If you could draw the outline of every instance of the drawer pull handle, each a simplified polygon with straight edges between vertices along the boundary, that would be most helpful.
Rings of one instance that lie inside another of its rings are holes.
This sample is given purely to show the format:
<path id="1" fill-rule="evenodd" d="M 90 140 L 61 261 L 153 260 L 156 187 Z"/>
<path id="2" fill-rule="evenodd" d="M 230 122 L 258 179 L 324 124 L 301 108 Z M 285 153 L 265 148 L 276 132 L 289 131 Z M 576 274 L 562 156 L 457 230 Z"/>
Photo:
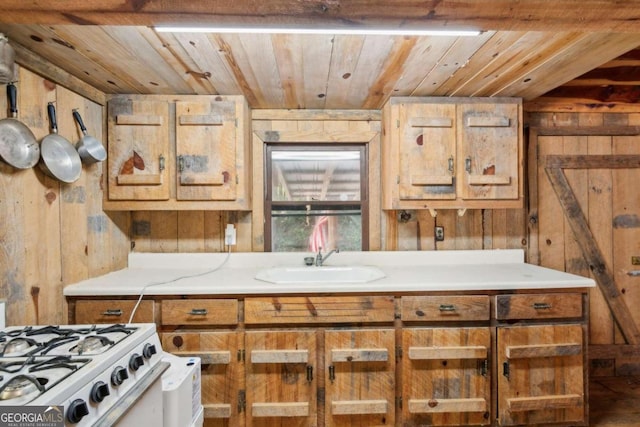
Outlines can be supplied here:
<path id="1" fill-rule="evenodd" d="M 117 317 L 122 316 L 123 313 L 121 309 L 108 309 L 102 313 L 105 316 L 110 316 Z"/>
<path id="2" fill-rule="evenodd" d="M 309 382 L 309 383 L 313 381 L 313 366 L 309 365 L 306 368 L 307 381 Z"/>
<path id="3" fill-rule="evenodd" d="M 451 304 L 440 304 L 439 306 L 439 310 L 442 312 L 451 312 L 456 310 L 455 305 Z"/>
<path id="4" fill-rule="evenodd" d="M 207 309 L 193 309 L 187 314 L 191 315 L 204 316 L 206 316 L 208 313 Z"/>
<path id="5" fill-rule="evenodd" d="M 552 304 L 546 303 L 535 303 L 531 306 L 536 310 L 548 310 L 552 308 Z"/>

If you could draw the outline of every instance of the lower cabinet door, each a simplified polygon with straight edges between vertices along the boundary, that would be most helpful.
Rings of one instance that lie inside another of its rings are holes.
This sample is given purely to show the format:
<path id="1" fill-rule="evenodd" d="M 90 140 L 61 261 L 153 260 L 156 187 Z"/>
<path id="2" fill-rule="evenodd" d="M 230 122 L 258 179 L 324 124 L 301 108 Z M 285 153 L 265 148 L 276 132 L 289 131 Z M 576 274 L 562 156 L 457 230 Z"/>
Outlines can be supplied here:
<path id="1" fill-rule="evenodd" d="M 239 408 L 238 390 L 241 389 L 241 364 L 238 357 L 239 346 L 242 342 L 242 333 L 230 332 L 183 332 L 179 333 L 162 333 L 162 346 L 165 351 L 180 356 L 196 356 L 201 358 L 201 386 L 202 402 L 204 409 L 205 423 L 206 427 L 229 427 L 241 425 L 242 417 Z"/>
<path id="2" fill-rule="evenodd" d="M 585 418 L 585 406 L 583 361 L 583 330 L 581 325 L 542 325 L 538 326 L 499 327 L 497 333 L 498 363 L 499 425 L 534 425 L 564 422 L 583 422 Z"/>
<path id="3" fill-rule="evenodd" d="M 325 426 L 330 427 L 354 427 L 393 426 L 395 422 L 395 331 L 391 329 L 375 329 L 369 330 L 362 329 L 358 330 L 325 331 Z"/>
<path id="4" fill-rule="evenodd" d="M 491 387 L 489 361 L 491 338 L 490 327 L 468 328 L 405 328 L 402 333 L 402 347 L 403 353 L 401 365 L 403 386 L 402 401 L 403 426 L 444 426 L 491 425 Z"/>
<path id="5" fill-rule="evenodd" d="M 316 331 L 251 331 L 245 333 L 246 366 L 246 425 L 253 427 L 290 427 L 317 426 L 317 383 L 314 370 L 317 365 L 316 347 Z"/>

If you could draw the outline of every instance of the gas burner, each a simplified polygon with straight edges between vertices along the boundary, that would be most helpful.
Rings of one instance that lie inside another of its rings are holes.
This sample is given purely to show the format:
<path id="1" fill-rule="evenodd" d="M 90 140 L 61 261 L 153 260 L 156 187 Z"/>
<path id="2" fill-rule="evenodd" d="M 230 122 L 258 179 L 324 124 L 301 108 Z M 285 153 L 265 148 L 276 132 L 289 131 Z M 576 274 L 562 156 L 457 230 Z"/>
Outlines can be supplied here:
<path id="1" fill-rule="evenodd" d="M 40 378 L 29 375 L 17 375 L 10 380 L 0 388 L 0 400 L 9 400 L 21 398 L 25 398 L 29 396 L 39 394 L 45 390 L 44 385 L 49 381 L 44 378 Z"/>
<path id="2" fill-rule="evenodd" d="M 35 340 L 27 338 L 20 337 L 16 337 L 4 343 L 0 343 L 0 355 L 4 357 L 19 356 L 25 356 L 30 354 L 40 349 L 42 347 Z"/>
<path id="3" fill-rule="evenodd" d="M 78 342 L 78 344 L 70 349 L 72 353 L 80 355 L 88 353 L 94 354 L 103 352 L 110 348 L 115 343 L 106 337 L 94 335 L 90 335 Z"/>

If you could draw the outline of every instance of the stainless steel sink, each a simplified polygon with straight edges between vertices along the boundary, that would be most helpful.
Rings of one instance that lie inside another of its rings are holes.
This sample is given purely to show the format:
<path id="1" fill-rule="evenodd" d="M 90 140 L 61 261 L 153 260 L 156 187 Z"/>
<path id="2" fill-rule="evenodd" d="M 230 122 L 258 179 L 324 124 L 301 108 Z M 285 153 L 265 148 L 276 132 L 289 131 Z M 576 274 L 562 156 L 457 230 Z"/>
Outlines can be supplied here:
<path id="1" fill-rule="evenodd" d="M 370 266 L 329 266 L 315 267 L 278 267 L 270 268 L 259 271 L 255 277 L 256 279 L 275 284 L 316 283 L 366 283 L 386 277 L 385 275 L 379 268 Z"/>

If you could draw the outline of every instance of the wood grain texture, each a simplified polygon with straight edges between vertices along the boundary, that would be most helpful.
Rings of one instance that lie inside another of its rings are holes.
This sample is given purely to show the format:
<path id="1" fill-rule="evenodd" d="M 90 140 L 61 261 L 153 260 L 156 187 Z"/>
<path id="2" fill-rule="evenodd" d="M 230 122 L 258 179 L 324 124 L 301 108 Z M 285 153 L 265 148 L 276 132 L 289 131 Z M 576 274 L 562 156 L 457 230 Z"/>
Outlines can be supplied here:
<path id="1" fill-rule="evenodd" d="M 218 299 L 214 300 L 204 299 L 170 300 L 167 299 L 162 301 L 161 308 L 161 325 L 234 325 L 238 323 L 238 300 L 234 299 Z"/>
<path id="2" fill-rule="evenodd" d="M 7 301 L 7 324 L 62 324 L 68 322 L 62 290 L 65 285 L 125 267 L 129 247 L 128 236 L 128 213 L 108 216 L 101 210 L 102 189 L 101 184 L 102 164 L 84 166 L 80 180 L 72 185 L 63 185 L 44 175 L 38 167 L 19 172 L 0 161 L 0 206 L 0 216 L 5 219 L 0 229 L 5 255 L 0 256 L 1 294 Z M 46 119 L 45 107 L 48 100 L 57 104 L 60 133 L 75 144 L 80 134 L 71 116 L 71 109 L 79 108 L 91 133 L 99 138 L 103 130 L 101 106 L 64 88 L 57 86 L 26 69 L 19 68 L 18 100 L 19 118 L 30 128 L 38 140 L 50 133 Z M 0 104 L 6 106 L 6 99 L 1 99 Z"/>
<path id="3" fill-rule="evenodd" d="M 510 347 L 526 346 L 547 348 L 560 343 L 575 343 L 581 346 L 583 341 L 583 331 L 581 325 L 574 325 L 546 325 L 519 327 L 499 327 L 497 333 L 498 346 L 497 365 L 499 369 L 498 378 L 498 418 L 501 425 L 534 424 L 548 424 L 556 422 L 580 422 L 586 419 L 583 384 L 583 353 L 558 354 L 554 357 L 537 357 L 517 359 L 509 359 L 507 353 Z M 550 405 L 544 406 L 545 401 Z"/>
<path id="4" fill-rule="evenodd" d="M 246 425 L 270 426 L 293 425 L 297 426 L 316 425 L 317 411 L 316 386 L 317 379 L 311 379 L 307 374 L 309 366 L 312 371 L 317 364 L 317 331 L 249 331 L 244 334 L 247 357 L 255 352 L 280 352 L 284 354 L 291 351 L 295 352 L 306 351 L 305 361 L 297 360 L 290 363 L 283 360 L 277 363 L 255 363 L 248 358 L 246 365 L 246 394 L 247 402 Z"/>
<path id="5" fill-rule="evenodd" d="M 491 386 L 490 373 L 483 374 L 482 368 L 489 353 L 491 338 L 490 329 L 478 327 L 466 328 L 451 327 L 445 328 L 410 328 L 402 330 L 402 351 L 401 370 L 403 379 L 402 394 L 407 404 L 402 407 L 403 422 L 408 426 L 431 425 L 488 425 L 490 416 Z"/>
<path id="6" fill-rule="evenodd" d="M 280 324 L 309 323 L 316 324 L 320 323 L 387 322 L 393 322 L 394 316 L 394 301 L 392 297 L 382 296 L 352 296 L 318 297 L 311 296 L 307 297 L 251 297 L 245 299 L 245 324 Z"/>
<path id="7" fill-rule="evenodd" d="M 390 329 L 361 330 L 326 330 L 324 343 L 325 353 L 325 390 L 325 403 L 327 407 L 324 420 L 327 427 L 332 426 L 372 426 L 393 425 L 395 421 L 394 401 L 395 397 L 395 331 Z M 352 360 L 345 358 L 334 359 L 334 351 L 356 351 L 360 349 L 376 349 L 378 354 L 388 355 L 382 361 L 377 358 L 356 357 Z"/>
<path id="8" fill-rule="evenodd" d="M 240 380 L 244 375 L 244 366 L 236 356 L 237 352 L 243 345 L 243 334 L 236 332 L 186 332 L 172 333 L 164 332 L 161 336 L 163 350 L 178 355 L 195 354 L 203 354 L 202 363 L 201 380 L 202 400 L 208 425 L 221 426 L 229 426 L 240 425 L 243 418 L 237 410 L 238 406 L 238 391 L 244 383 Z M 231 356 L 227 363 L 220 363 L 219 353 Z"/>

